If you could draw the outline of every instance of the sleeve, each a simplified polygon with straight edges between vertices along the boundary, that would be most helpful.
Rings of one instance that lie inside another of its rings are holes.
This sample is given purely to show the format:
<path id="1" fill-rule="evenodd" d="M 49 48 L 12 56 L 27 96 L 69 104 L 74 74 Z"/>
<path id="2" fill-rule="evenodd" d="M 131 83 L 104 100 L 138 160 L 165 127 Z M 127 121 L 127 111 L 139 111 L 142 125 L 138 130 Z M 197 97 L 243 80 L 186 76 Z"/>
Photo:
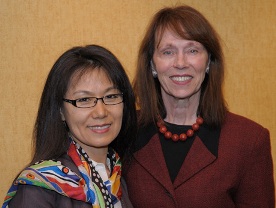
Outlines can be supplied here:
<path id="1" fill-rule="evenodd" d="M 52 208 L 56 206 L 54 206 L 55 200 L 56 202 L 54 193 L 51 191 L 40 187 L 28 185 L 19 185 L 19 187 L 16 194 L 10 202 L 8 206 L 10 208 L 31 208 L 29 207 L 36 208 Z"/>
<path id="2" fill-rule="evenodd" d="M 275 200 L 273 172 L 273 167 L 271 151 L 270 138 L 269 131 L 263 127 L 256 136 L 253 146 L 250 153 L 246 159 L 244 168 L 244 172 L 235 198 L 236 204 L 238 208 L 260 207 L 267 208 L 275 208 Z M 247 139 L 253 139 L 252 137 Z"/>

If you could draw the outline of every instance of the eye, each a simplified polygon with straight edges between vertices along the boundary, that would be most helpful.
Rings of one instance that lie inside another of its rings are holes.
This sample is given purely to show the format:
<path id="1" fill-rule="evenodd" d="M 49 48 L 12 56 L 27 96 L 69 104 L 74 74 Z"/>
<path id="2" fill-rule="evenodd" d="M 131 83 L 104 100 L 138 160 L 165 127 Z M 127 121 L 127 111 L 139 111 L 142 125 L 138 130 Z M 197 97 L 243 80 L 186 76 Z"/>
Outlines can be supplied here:
<path id="1" fill-rule="evenodd" d="M 190 48 L 189 53 L 193 54 L 197 54 L 198 52 L 199 51 L 195 49 L 191 49 Z"/>
<path id="2" fill-rule="evenodd" d="M 91 98 L 90 97 L 86 97 L 84 98 L 80 98 L 75 101 L 78 102 L 83 102 L 81 103 L 86 102 L 91 102 Z"/>
<path id="3" fill-rule="evenodd" d="M 111 95 L 107 95 L 106 94 L 105 99 L 116 99 L 120 97 L 120 94 L 109 94 Z"/>
<path id="4" fill-rule="evenodd" d="M 170 50 L 167 50 L 163 52 L 163 55 L 170 55 L 174 54 L 174 52 Z"/>

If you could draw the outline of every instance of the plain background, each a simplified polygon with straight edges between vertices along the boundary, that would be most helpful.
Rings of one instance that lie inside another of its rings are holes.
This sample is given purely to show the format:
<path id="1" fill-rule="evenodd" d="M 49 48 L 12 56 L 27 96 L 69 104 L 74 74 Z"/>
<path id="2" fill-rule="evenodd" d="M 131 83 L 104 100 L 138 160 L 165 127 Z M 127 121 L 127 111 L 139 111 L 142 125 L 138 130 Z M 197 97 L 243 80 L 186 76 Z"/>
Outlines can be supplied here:
<path id="1" fill-rule="evenodd" d="M 111 50 L 120 59 L 132 81 L 134 74 L 138 47 L 150 19 L 155 12 L 165 6 L 171 6 L 181 4 L 186 4 L 194 7 L 204 14 L 222 37 L 227 69 L 224 91 L 226 99 L 231 111 L 249 118 L 268 128 L 271 134 L 272 153 L 275 161 L 276 157 L 276 109 L 276 89 L 275 85 L 276 71 L 276 0 L 184 0 L 180 1 L 172 0 L 61 0 L 0 0 L 0 139 L 0 203 L 16 175 L 29 161 L 31 157 L 31 137 L 40 97 L 47 75 L 54 62 L 66 50 L 76 45 L 99 44 Z"/>

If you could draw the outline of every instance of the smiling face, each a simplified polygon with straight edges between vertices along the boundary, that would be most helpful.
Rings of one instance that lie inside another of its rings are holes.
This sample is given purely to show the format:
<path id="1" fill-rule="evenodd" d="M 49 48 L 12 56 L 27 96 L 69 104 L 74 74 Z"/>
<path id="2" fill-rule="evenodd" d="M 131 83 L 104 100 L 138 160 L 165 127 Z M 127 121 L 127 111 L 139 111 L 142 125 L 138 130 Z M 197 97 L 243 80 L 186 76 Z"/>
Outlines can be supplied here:
<path id="1" fill-rule="evenodd" d="M 204 46 L 200 43 L 195 41 L 183 39 L 170 30 L 166 29 L 163 34 L 158 45 L 156 44 L 153 56 L 153 60 L 154 66 L 157 72 L 159 80 L 161 87 L 162 98 L 166 104 L 166 100 L 184 99 L 193 100 L 196 102 L 199 102 L 201 85 L 205 77 L 205 72 L 208 62 L 208 55 L 207 51 Z"/>
<path id="2" fill-rule="evenodd" d="M 67 124 L 73 137 L 88 154 L 89 156 L 100 150 L 107 151 L 107 147 L 116 137 L 119 133 L 121 128 L 123 113 L 123 103 L 115 105 L 105 105 L 102 100 L 98 100 L 96 106 L 89 108 L 78 108 L 69 103 L 65 102 L 63 107 L 61 110 L 61 114 L 62 120 L 66 121 Z M 98 97 L 98 98 L 109 95 L 121 93 L 120 90 L 116 89 L 112 82 L 111 82 L 103 69 L 98 69 L 89 70 L 78 79 L 75 79 L 78 74 L 74 75 L 69 84 L 68 90 L 63 98 L 74 100 L 89 97 Z"/>

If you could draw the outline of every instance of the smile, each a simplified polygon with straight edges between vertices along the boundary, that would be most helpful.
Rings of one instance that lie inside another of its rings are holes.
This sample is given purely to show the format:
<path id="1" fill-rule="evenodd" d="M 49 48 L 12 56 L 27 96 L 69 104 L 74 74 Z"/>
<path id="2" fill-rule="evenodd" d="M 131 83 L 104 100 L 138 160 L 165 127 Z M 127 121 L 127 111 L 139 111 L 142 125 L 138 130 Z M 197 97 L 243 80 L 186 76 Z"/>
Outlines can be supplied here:
<path id="1" fill-rule="evenodd" d="M 171 79 L 175 81 L 180 82 L 186 81 L 192 79 L 192 77 L 190 76 L 174 76 L 169 78 L 171 78 Z"/>
<path id="2" fill-rule="evenodd" d="M 93 130 L 103 130 L 108 128 L 112 125 L 109 124 L 108 125 L 96 126 L 90 126 L 90 129 Z"/>

